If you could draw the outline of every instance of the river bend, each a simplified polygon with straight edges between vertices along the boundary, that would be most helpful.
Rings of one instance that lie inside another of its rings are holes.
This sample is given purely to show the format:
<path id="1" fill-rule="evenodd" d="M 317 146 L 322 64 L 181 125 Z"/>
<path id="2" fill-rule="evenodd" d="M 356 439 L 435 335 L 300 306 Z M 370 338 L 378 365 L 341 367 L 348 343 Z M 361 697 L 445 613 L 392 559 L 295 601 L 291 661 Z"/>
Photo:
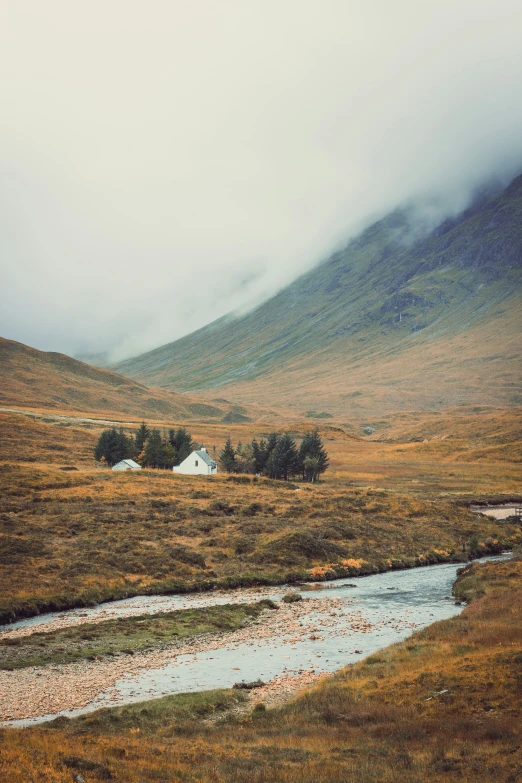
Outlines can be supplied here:
<path id="1" fill-rule="evenodd" d="M 305 586 L 301 591 L 304 600 L 296 604 L 281 604 L 279 611 L 269 611 L 259 624 L 225 634 L 194 638 L 165 650 L 118 656 L 113 659 L 0 672 L 0 720 L 4 725 L 19 726 L 50 720 L 58 715 L 73 716 L 100 708 L 147 700 L 176 693 L 231 687 L 235 682 L 259 680 L 276 684 L 295 681 L 304 687 L 320 675 L 329 673 L 402 639 L 435 621 L 453 616 L 461 611 L 452 598 L 451 591 L 460 564 L 444 564 Z M 257 601 L 266 598 L 279 602 L 289 587 L 277 587 L 216 592 L 183 596 L 142 596 L 83 609 L 43 615 L 0 628 L 0 637 L 22 635 L 111 618 L 161 612 L 219 604 Z"/>

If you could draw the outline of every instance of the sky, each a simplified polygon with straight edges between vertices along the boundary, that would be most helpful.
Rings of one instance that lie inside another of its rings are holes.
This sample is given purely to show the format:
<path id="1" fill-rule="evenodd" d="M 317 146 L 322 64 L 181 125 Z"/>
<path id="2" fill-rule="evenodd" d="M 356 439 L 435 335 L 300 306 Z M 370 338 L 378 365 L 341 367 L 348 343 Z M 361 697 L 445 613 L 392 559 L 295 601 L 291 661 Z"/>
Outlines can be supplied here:
<path id="1" fill-rule="evenodd" d="M 0 335 L 42 349 L 83 356 L 105 352 L 115 361 L 179 338 L 230 311 L 250 309 L 319 262 L 373 220 L 408 200 L 427 205 L 423 213 L 440 218 L 464 208 L 480 182 L 493 178 L 505 182 L 522 171 L 522 3 L 518 0 L 357 0 L 88 0 L 1 0 L 0 11 Z"/>

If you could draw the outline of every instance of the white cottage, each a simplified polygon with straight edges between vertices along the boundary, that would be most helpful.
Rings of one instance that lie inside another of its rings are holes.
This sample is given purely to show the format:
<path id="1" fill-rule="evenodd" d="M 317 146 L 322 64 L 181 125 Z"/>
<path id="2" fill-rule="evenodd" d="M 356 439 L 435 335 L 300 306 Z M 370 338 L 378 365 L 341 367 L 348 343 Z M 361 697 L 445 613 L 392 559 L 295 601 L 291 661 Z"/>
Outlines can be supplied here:
<path id="1" fill-rule="evenodd" d="M 181 464 L 173 467 L 173 472 L 188 475 L 212 475 L 217 473 L 217 463 L 210 457 L 205 448 L 193 451 Z"/>
<path id="2" fill-rule="evenodd" d="M 112 470 L 119 470 L 117 471 L 126 470 L 141 470 L 141 466 L 131 459 L 124 459 L 119 462 L 112 467 Z"/>

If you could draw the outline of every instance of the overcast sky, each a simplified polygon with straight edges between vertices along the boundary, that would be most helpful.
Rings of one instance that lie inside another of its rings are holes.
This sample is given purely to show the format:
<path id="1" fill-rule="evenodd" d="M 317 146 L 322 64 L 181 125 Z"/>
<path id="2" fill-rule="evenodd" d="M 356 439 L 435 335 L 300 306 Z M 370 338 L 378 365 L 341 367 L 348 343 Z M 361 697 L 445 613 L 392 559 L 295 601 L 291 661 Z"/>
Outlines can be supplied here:
<path id="1" fill-rule="evenodd" d="M 522 2 L 511 0 L 169 0 L 2 0 L 0 7 L 0 335 L 43 349 L 75 354 L 110 350 L 115 359 L 170 341 L 235 308 L 251 306 L 314 265 L 367 222 L 408 199 L 432 196 L 449 211 L 462 207 L 478 182 L 491 176 L 508 177 L 522 171 Z"/>

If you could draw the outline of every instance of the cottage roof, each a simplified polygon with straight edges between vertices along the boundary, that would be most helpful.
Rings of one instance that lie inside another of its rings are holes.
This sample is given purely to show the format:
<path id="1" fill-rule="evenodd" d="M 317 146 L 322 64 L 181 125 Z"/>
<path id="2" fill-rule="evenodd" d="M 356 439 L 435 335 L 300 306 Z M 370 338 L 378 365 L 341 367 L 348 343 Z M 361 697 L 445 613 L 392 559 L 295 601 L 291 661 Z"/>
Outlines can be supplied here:
<path id="1" fill-rule="evenodd" d="M 133 460 L 129 458 L 127 459 L 121 460 L 120 464 L 124 463 L 125 464 L 132 468 L 138 468 L 142 467 Z"/>
<path id="2" fill-rule="evenodd" d="M 205 450 L 200 449 L 195 451 L 195 454 L 200 458 L 210 467 L 216 467 L 216 463 L 215 462 L 209 455 Z"/>

